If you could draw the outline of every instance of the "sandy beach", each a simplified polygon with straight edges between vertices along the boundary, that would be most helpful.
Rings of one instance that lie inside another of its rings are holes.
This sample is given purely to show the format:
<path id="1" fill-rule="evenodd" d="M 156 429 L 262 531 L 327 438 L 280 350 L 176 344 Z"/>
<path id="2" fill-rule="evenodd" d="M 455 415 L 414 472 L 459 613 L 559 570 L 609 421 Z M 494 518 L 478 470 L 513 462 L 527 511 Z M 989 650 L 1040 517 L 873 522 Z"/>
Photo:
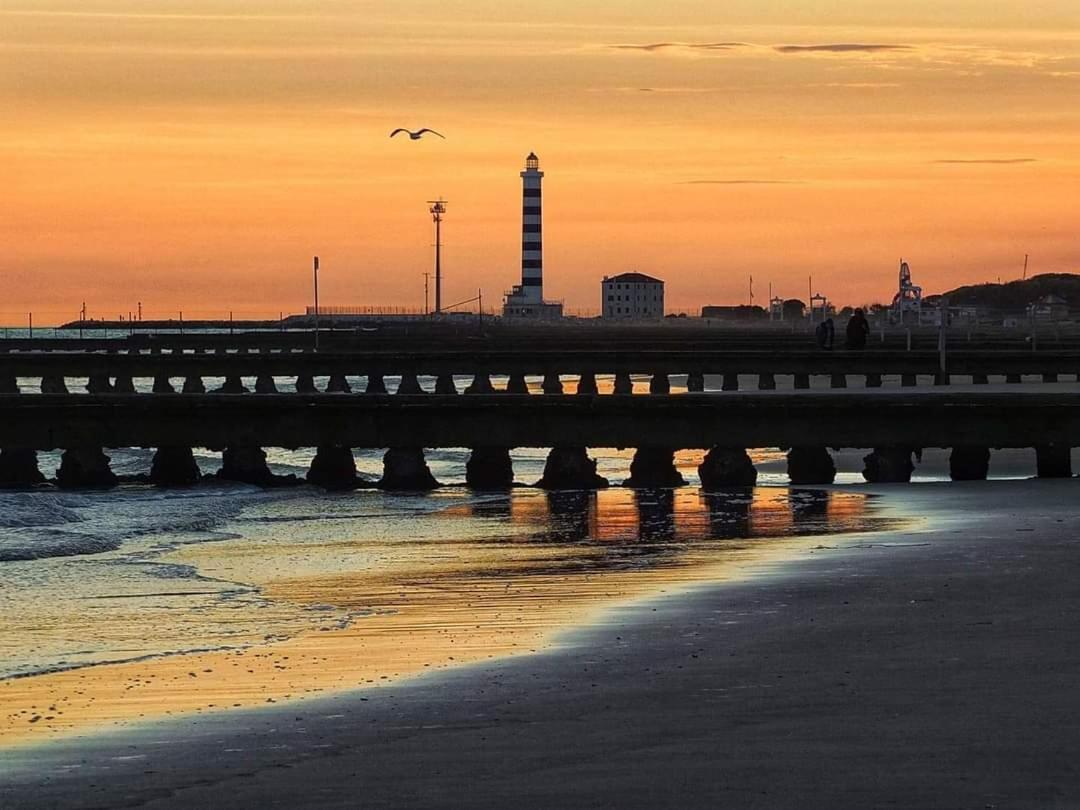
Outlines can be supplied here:
<path id="1" fill-rule="evenodd" d="M 545 651 L 483 662 L 299 703 L 130 726 L 120 731 L 3 750 L 0 804 L 6 807 L 504 806 L 615 807 L 694 806 L 775 807 L 1018 807 L 1076 806 L 1080 790 L 1075 755 L 1080 729 L 1075 694 L 1080 636 L 1080 562 L 1075 547 L 1076 481 L 1016 481 L 883 488 L 883 498 L 925 516 L 919 527 L 860 536 L 853 542 L 820 541 L 800 554 L 756 563 L 749 577 L 680 587 L 658 596 L 621 602 L 562 635 Z"/>

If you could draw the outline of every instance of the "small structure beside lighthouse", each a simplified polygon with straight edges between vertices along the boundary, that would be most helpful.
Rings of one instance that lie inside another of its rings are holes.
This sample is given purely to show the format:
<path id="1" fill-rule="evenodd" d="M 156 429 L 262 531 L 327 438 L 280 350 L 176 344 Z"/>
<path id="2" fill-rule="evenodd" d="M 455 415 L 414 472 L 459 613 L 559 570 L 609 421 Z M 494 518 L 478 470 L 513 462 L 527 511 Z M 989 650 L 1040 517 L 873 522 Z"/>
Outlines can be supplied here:
<path id="1" fill-rule="evenodd" d="M 544 174 L 539 167 L 539 160 L 534 152 L 527 156 L 525 168 L 521 173 L 523 186 L 521 283 L 506 294 L 503 310 L 503 317 L 540 320 L 554 320 L 563 317 L 562 303 L 545 301 L 543 295 L 543 252 L 542 181 Z"/>

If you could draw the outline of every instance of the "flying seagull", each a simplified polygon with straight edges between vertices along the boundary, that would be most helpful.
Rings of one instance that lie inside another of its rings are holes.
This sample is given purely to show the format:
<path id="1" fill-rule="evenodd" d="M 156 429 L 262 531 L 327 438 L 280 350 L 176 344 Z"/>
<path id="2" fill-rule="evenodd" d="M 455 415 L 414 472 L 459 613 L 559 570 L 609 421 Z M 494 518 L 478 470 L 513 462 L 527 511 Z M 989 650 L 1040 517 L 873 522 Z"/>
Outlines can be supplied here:
<path id="1" fill-rule="evenodd" d="M 440 133 L 434 130 L 427 128 L 423 128 L 414 132 L 404 128 L 397 128 L 389 135 L 392 138 L 401 133 L 406 133 L 412 141 L 420 140 L 425 133 L 430 133 L 444 139 L 446 138 Z"/>

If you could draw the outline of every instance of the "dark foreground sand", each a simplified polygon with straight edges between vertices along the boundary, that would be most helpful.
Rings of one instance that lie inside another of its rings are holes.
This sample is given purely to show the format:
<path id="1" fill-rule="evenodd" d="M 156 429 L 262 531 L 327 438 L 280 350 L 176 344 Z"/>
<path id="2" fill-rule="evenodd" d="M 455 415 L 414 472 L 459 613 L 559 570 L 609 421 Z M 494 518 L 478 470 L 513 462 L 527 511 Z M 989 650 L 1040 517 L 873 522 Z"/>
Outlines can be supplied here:
<path id="1" fill-rule="evenodd" d="M 837 544 L 744 583 L 704 587 L 619 609 L 549 653 L 481 665 L 303 705 L 153 725 L 107 736 L 0 753 L 0 807 L 654 807 L 1078 807 L 1080 798 L 1080 480 L 921 485 L 880 490 L 931 517 L 922 531 L 865 536 L 853 546 Z"/>

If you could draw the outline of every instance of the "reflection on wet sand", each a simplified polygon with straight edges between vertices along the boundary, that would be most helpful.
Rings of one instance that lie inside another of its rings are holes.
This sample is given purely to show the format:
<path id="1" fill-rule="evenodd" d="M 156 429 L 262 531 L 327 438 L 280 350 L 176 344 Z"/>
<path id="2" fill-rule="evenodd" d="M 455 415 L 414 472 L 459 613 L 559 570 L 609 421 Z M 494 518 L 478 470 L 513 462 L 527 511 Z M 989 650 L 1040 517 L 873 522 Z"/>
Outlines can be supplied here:
<path id="1" fill-rule="evenodd" d="M 732 580 L 807 552 L 817 544 L 801 535 L 886 529 L 898 522 L 875 514 L 869 496 L 859 493 L 761 488 L 749 491 L 704 495 L 695 490 L 572 492 L 513 491 L 506 496 L 476 499 L 466 495 L 431 518 L 439 532 L 423 536 L 419 522 L 411 537 L 362 535 L 327 538 L 293 532 L 264 547 L 245 537 L 180 547 L 162 559 L 246 580 L 271 604 L 303 611 L 333 609 L 351 618 L 347 624 L 243 649 L 178 655 L 0 681 L 0 739 L 9 744 L 145 718 L 254 706 L 338 690 L 385 685 L 402 676 L 493 657 L 526 652 L 554 642 L 560 629 L 601 618 L 600 611 L 614 603 L 696 583 Z M 281 555 L 277 566 L 266 561 L 272 554 Z"/>

